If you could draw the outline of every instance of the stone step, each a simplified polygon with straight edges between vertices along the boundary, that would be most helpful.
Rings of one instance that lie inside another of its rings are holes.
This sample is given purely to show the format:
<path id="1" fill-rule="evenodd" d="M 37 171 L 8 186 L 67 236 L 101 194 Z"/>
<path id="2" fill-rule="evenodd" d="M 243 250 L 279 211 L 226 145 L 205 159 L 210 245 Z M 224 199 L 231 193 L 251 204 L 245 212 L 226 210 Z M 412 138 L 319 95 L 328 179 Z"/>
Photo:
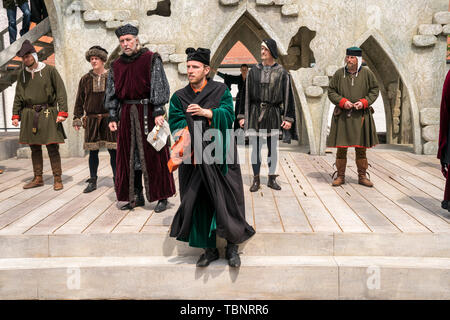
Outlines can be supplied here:
<path id="1" fill-rule="evenodd" d="M 318 232 L 316 233 L 257 233 L 248 241 L 240 246 L 239 250 L 247 256 L 364 256 L 433 257 L 450 258 L 450 233 L 336 233 Z M 172 256 L 181 255 L 198 256 L 203 249 L 191 248 L 185 243 L 169 237 L 168 233 L 142 233 L 136 234 L 110 233 L 108 234 L 63 234 L 41 235 L 10 235 L 0 236 L 0 258 L 58 257 L 145 256 Z M 218 238 L 218 248 L 222 251 L 226 244 L 226 240 Z"/>
<path id="2" fill-rule="evenodd" d="M 229 268 L 225 259 L 212 262 L 207 268 L 195 268 L 196 257 L 162 256 L 150 257 L 101 257 L 0 259 L 0 299 L 450 299 L 450 258 L 395 257 L 291 256 L 242 256 L 242 264 L 239 269 Z"/>

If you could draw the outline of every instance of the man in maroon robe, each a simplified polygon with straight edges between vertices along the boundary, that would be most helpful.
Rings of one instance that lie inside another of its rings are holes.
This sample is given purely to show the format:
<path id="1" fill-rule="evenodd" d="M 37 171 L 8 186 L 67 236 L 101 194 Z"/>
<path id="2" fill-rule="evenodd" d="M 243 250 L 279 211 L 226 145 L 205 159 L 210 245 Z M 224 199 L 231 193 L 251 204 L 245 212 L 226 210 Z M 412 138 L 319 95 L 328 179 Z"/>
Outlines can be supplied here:
<path id="1" fill-rule="evenodd" d="M 146 196 L 149 202 L 158 201 L 154 212 L 161 212 L 165 210 L 168 202 L 167 198 L 175 195 L 175 183 L 172 175 L 168 170 L 167 164 L 169 159 L 169 146 L 167 145 L 158 152 L 147 141 L 147 135 L 155 125 L 162 125 L 164 121 L 165 110 L 164 105 L 169 101 L 170 91 L 160 55 L 140 46 L 138 36 L 138 28 L 128 24 L 117 29 L 116 34 L 121 45 L 122 53 L 112 64 L 107 81 L 105 97 L 105 106 L 109 111 L 109 127 L 111 131 L 117 131 L 117 162 L 115 186 L 118 201 L 130 201 L 121 209 L 128 210 L 138 206 L 144 206 L 145 202 L 143 192 L 142 177 L 144 182 Z"/>
<path id="2" fill-rule="evenodd" d="M 437 157 L 441 162 L 442 172 L 446 180 L 446 184 L 444 194 L 444 199 L 442 202 L 442 208 L 449 209 L 448 202 L 450 199 L 450 180 L 448 174 L 448 169 L 450 162 L 450 149 L 449 138 L 450 130 L 449 132 L 450 110 L 450 72 L 448 72 L 444 83 L 441 103 L 440 116 L 439 146 L 438 151 Z"/>

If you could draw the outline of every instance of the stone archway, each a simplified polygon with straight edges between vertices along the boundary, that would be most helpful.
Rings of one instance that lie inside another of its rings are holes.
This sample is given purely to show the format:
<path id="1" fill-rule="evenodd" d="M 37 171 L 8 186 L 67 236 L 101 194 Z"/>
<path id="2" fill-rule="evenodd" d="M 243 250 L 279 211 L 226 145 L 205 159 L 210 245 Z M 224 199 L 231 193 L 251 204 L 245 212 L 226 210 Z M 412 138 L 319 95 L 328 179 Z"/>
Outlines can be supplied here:
<path id="1" fill-rule="evenodd" d="M 272 38 L 277 41 L 279 53 L 281 57 L 279 61 L 285 68 L 283 57 L 288 55 L 287 49 L 269 26 L 262 21 L 254 10 L 245 7 L 233 16 L 226 28 L 220 33 L 211 47 L 212 55 L 211 64 L 212 69 L 217 69 L 224 58 L 229 51 L 237 41 L 241 41 L 254 57 L 260 57 L 260 47 L 261 43 L 264 38 Z M 311 153 L 315 154 L 316 152 L 312 121 L 311 116 L 302 87 L 296 78 L 292 76 L 294 90 L 296 94 L 297 105 L 302 107 L 297 109 L 297 117 L 299 126 L 297 127 L 298 133 L 306 132 L 308 136 L 308 142 Z M 303 125 L 306 130 L 301 130 Z"/>
<path id="2" fill-rule="evenodd" d="M 422 152 L 421 131 L 418 105 L 412 92 L 410 83 L 399 63 L 395 59 L 388 45 L 376 31 L 370 30 L 357 41 L 355 45 L 361 47 L 363 51 L 363 57 L 369 67 L 374 73 L 377 79 L 384 105 L 386 120 L 386 139 L 388 144 L 413 144 L 414 148 L 414 153 L 420 154 Z M 324 109 L 322 125 L 322 133 L 327 130 L 327 120 L 330 106 L 327 104 Z M 321 141 L 321 153 L 324 153 L 326 146 L 324 141 Z M 321 136 L 326 138 L 326 133 Z"/>

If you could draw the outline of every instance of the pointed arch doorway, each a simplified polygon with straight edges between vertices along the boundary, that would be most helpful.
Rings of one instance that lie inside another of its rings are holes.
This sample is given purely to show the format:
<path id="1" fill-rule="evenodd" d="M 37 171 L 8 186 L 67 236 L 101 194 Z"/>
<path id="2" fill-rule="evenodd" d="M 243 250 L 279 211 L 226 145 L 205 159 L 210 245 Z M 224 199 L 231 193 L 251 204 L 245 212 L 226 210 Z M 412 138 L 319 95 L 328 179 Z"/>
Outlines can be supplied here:
<path id="1" fill-rule="evenodd" d="M 287 56 L 287 51 L 272 30 L 259 19 L 256 12 L 249 12 L 252 10 L 245 10 L 236 15 L 222 34 L 218 36 L 211 48 L 212 50 L 211 67 L 217 70 L 227 54 L 235 44 L 239 41 L 244 45 L 257 60 L 260 56 L 261 44 L 262 40 L 266 38 L 272 38 L 277 42 L 280 55 L 278 62 L 288 70 L 289 66 L 285 64 L 285 60 L 284 56 Z M 306 133 L 307 137 L 298 138 L 309 146 L 312 153 L 317 151 L 311 149 L 315 145 L 312 127 L 312 119 L 306 104 L 300 104 L 299 94 L 304 97 L 304 92 L 299 90 L 303 90 L 301 86 L 296 84 L 293 77 L 293 85 L 296 98 L 297 112 L 297 130 L 299 134 Z M 309 125 L 305 125 L 306 121 Z"/>
<path id="2" fill-rule="evenodd" d="M 380 99 L 384 108 L 384 116 L 378 117 L 385 120 L 385 136 L 382 140 L 387 144 L 402 145 L 407 145 L 411 146 L 411 151 L 418 154 L 422 153 L 421 134 L 421 130 L 419 118 L 419 109 L 414 95 L 411 91 L 412 88 L 407 75 L 396 60 L 389 46 L 377 32 L 371 30 L 362 36 L 356 43 L 363 51 L 363 57 L 371 71 L 375 74 L 380 90 Z M 332 112 L 331 106 L 325 106 L 330 108 L 324 112 L 324 121 L 322 129 L 326 132 L 329 126 L 329 113 Z M 324 153 L 326 146 L 326 140 L 321 140 L 321 152 Z M 383 112 L 381 106 L 377 112 Z M 323 133 L 322 138 L 328 135 Z"/>

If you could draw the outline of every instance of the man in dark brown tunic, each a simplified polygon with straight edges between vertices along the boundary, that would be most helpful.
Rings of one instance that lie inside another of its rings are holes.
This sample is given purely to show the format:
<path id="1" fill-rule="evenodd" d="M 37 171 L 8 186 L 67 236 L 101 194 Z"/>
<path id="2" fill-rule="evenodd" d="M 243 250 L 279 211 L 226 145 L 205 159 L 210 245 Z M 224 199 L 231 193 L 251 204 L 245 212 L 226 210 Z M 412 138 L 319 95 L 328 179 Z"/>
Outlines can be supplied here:
<path id="1" fill-rule="evenodd" d="M 117 29 L 116 34 L 119 39 L 121 47 L 123 53 L 113 63 L 108 75 L 105 100 L 105 107 L 110 111 L 109 126 L 112 132 L 118 130 L 117 141 L 117 168 L 115 186 L 118 201 L 130 201 L 122 209 L 126 210 L 145 205 L 143 190 L 144 185 L 148 202 L 158 201 L 154 212 L 161 212 L 165 210 L 168 203 L 167 198 L 175 195 L 175 185 L 173 176 L 169 171 L 167 164 L 169 160 L 169 145 L 167 144 L 160 151 L 156 151 L 147 141 L 147 135 L 155 125 L 163 125 L 165 112 L 164 105 L 169 101 L 170 91 L 160 55 L 140 46 L 138 36 L 138 28 L 128 24 Z"/>
<path id="2" fill-rule="evenodd" d="M 97 189 L 97 172 L 99 164 L 99 148 L 106 147 L 110 155 L 110 161 L 115 181 L 116 161 L 116 132 L 109 131 L 108 124 L 108 119 L 109 115 L 104 108 L 104 101 L 106 82 L 108 71 L 104 68 L 104 64 L 107 60 L 108 52 L 103 48 L 99 46 L 92 46 L 86 53 L 86 60 L 91 63 L 93 69 L 80 79 L 74 111 L 73 127 L 78 131 L 83 126 L 85 130 L 85 136 L 84 149 L 89 151 L 89 159 L 90 179 L 88 179 L 88 185 L 83 192 L 88 193 Z"/>
<path id="3" fill-rule="evenodd" d="M 64 83 L 55 67 L 39 62 L 36 51 L 30 41 L 25 40 L 17 56 L 21 57 L 25 67 L 20 71 L 17 83 L 13 109 L 12 124 L 17 127 L 21 121 L 19 143 L 30 145 L 34 176 L 32 181 L 24 185 L 25 189 L 43 186 L 43 168 L 42 145 L 46 145 L 54 177 L 54 190 L 63 190 L 61 162 L 59 151 L 59 144 L 64 143 L 65 135 L 62 124 L 68 116 L 67 109 L 67 97 Z"/>
<path id="4" fill-rule="evenodd" d="M 330 133 L 328 139 L 328 147 L 337 147 L 336 160 L 337 177 L 331 185 L 338 186 L 345 183 L 345 172 L 347 160 L 347 153 L 348 147 L 355 147 L 359 184 L 369 187 L 373 187 L 373 183 L 366 177 L 366 171 L 368 167 L 368 163 L 366 155 L 366 149 L 375 146 L 378 142 L 374 121 L 372 116 L 373 110 L 371 106 L 378 97 L 379 93 L 378 85 L 375 77 L 368 67 L 362 66 L 362 50 L 357 47 L 347 49 L 345 61 L 347 66 L 338 70 L 331 79 L 328 90 L 328 96 L 331 102 L 336 105 L 331 123 Z"/>

